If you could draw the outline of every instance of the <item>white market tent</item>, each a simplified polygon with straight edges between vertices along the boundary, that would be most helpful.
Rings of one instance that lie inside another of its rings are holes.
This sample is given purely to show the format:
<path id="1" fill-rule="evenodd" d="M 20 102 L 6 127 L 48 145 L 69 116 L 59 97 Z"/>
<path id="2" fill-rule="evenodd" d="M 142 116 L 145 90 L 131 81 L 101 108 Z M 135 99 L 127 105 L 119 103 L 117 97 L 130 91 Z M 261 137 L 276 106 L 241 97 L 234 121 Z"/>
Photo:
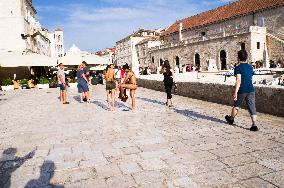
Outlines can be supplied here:
<path id="1" fill-rule="evenodd" d="M 105 65 L 97 65 L 99 66 L 91 67 L 90 70 L 95 71 L 100 71 L 105 70 L 107 66 Z"/>
<path id="2" fill-rule="evenodd" d="M 0 55 L 0 66 L 3 67 L 24 67 L 43 66 L 56 66 L 56 59 L 46 56 L 34 53 L 30 53 L 26 54 L 21 52 L 1 52 Z"/>
<path id="3" fill-rule="evenodd" d="M 107 56 L 100 56 L 92 54 L 73 53 L 67 53 L 66 56 L 63 57 L 58 59 L 58 62 L 68 66 L 69 65 L 78 65 L 84 61 L 85 61 L 90 65 L 105 65 L 109 64 L 109 60 Z"/>

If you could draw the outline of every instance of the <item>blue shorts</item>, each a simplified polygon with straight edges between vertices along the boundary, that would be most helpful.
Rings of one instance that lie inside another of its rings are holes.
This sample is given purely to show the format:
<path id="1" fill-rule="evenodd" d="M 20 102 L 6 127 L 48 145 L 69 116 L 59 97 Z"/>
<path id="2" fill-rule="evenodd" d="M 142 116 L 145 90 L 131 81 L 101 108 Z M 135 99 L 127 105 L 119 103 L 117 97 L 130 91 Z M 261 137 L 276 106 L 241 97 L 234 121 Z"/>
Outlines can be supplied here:
<path id="1" fill-rule="evenodd" d="M 89 92 L 89 88 L 87 83 L 78 83 L 77 88 L 78 86 L 78 92 L 81 93 L 85 92 Z"/>
<path id="2" fill-rule="evenodd" d="M 66 89 L 66 88 L 65 84 L 59 84 L 60 90 L 61 91 L 65 91 Z"/>

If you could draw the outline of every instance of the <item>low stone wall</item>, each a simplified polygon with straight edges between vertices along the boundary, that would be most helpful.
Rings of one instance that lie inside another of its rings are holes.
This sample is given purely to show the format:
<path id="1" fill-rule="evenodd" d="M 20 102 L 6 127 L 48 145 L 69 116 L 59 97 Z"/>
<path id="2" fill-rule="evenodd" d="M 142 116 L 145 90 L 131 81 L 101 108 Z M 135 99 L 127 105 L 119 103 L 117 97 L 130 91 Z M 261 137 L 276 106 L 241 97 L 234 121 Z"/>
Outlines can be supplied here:
<path id="1" fill-rule="evenodd" d="M 220 84 L 207 83 L 189 82 L 182 83 L 178 83 L 177 95 L 188 97 L 201 100 L 232 106 L 233 104 L 232 98 L 234 90 L 234 86 L 230 85 Z M 260 112 L 278 116 L 284 117 L 284 88 L 277 88 L 263 87 L 255 86 L 256 94 L 256 107 L 258 112 Z M 159 91 L 164 91 L 163 81 L 148 80 L 144 79 L 138 79 L 138 83 L 139 87 L 142 87 Z"/>

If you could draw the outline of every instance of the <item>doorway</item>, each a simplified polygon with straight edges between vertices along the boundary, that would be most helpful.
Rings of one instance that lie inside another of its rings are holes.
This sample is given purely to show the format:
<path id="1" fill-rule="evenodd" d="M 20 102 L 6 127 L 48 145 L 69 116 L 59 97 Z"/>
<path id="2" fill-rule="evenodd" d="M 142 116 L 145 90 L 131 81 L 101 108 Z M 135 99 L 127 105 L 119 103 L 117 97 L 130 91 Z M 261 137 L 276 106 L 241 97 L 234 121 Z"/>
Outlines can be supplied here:
<path id="1" fill-rule="evenodd" d="M 197 52 L 195 55 L 195 66 L 199 68 L 200 66 L 200 56 Z"/>
<path id="2" fill-rule="evenodd" d="M 221 50 L 220 53 L 220 58 L 221 66 L 221 70 L 226 70 L 227 68 L 227 55 L 225 50 Z"/>

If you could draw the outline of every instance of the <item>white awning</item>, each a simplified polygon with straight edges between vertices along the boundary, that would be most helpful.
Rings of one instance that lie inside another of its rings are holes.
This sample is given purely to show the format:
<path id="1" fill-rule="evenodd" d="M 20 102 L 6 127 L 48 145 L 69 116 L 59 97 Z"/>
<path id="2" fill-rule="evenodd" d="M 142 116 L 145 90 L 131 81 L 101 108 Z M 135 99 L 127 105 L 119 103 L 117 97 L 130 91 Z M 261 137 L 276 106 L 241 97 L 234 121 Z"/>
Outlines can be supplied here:
<path id="1" fill-rule="evenodd" d="M 57 60 L 53 58 L 46 56 L 34 53 L 24 54 L 21 52 L 4 52 L 0 53 L 0 66 L 3 67 L 23 67 L 42 66 L 56 66 L 57 62 Z"/>
<path id="2" fill-rule="evenodd" d="M 100 66 L 91 67 L 90 70 L 95 71 L 101 70 L 105 70 L 107 66 L 105 65 L 98 65 Z"/>
<path id="3" fill-rule="evenodd" d="M 96 55 L 91 54 L 91 55 L 84 54 L 78 53 L 67 53 L 66 56 L 59 58 L 58 61 L 59 63 L 63 63 L 65 65 L 78 65 L 85 61 L 90 65 L 107 65 L 109 62 L 109 60 L 107 56 L 103 56 L 103 57 Z"/>

